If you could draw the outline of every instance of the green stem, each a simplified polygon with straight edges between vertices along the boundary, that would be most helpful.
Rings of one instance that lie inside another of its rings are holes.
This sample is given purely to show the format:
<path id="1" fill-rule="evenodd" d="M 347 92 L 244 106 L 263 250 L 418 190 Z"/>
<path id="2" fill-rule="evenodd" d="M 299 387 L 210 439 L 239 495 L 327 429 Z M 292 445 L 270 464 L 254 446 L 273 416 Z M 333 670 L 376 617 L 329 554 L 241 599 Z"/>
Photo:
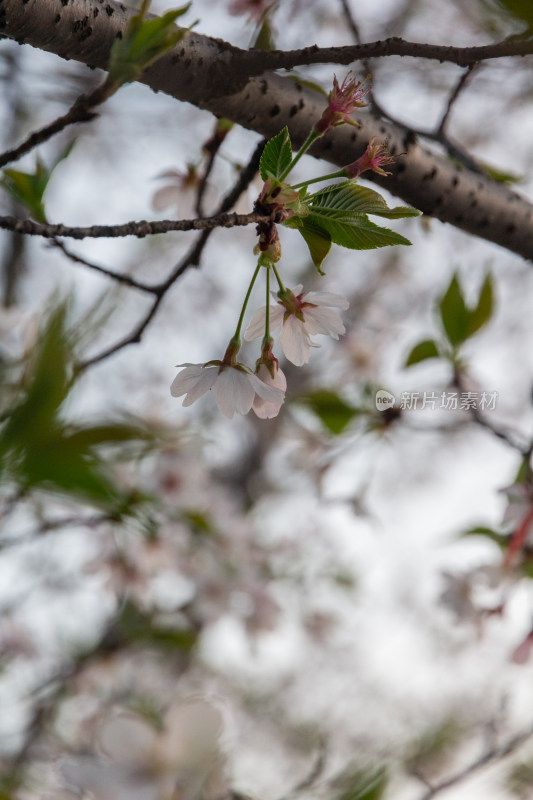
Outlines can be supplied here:
<path id="1" fill-rule="evenodd" d="M 236 343 L 240 340 L 240 335 L 245 313 L 250 296 L 257 277 L 261 268 L 261 264 L 258 264 L 255 270 L 251 280 L 244 300 L 239 318 L 235 332 L 232 340 Z"/>
<path id="2" fill-rule="evenodd" d="M 336 178 L 348 177 L 346 170 L 342 168 L 342 170 L 312 179 L 307 180 L 297 184 L 292 185 L 291 188 L 296 189 L 312 184 Z"/>
<path id="3" fill-rule="evenodd" d="M 270 268 L 271 267 L 267 268 L 266 281 L 266 298 L 265 321 L 265 339 L 268 339 L 270 336 L 269 326 L 270 318 L 269 320 L 270 314 Z"/>
<path id="4" fill-rule="evenodd" d="M 302 146 L 278 180 L 284 181 L 285 179 L 300 159 L 307 151 L 311 146 L 315 140 L 321 136 L 320 132 L 313 128 Z"/>
<path id="5" fill-rule="evenodd" d="M 283 283 L 276 267 L 274 263 L 272 263 L 272 269 L 273 269 L 280 288 L 281 293 L 282 292 L 286 292 L 286 288 Z"/>

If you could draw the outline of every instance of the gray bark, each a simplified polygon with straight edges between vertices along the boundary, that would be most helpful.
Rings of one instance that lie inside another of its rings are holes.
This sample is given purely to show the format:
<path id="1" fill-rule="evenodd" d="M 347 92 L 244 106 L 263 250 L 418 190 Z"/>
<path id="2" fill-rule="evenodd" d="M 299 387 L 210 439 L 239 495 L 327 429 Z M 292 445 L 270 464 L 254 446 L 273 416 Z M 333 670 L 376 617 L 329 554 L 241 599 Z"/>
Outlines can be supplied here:
<path id="1" fill-rule="evenodd" d="M 315 144 L 311 153 L 341 167 L 361 155 L 372 136 L 388 141 L 392 153 L 406 153 L 391 167 L 392 175 L 387 178 L 372 174 L 371 179 L 423 212 L 501 246 L 528 259 L 533 259 L 533 206 L 517 193 L 505 186 L 456 164 L 424 147 L 410 132 L 361 112 L 356 117 L 362 127 L 342 126 L 330 132 Z M 302 142 L 324 107 L 323 96 L 273 73 L 247 78 L 242 52 L 225 42 L 192 32 L 144 74 L 142 81 L 153 89 L 208 110 L 268 137 L 275 135 L 287 124 L 295 144 Z M 90 66 L 105 69 L 113 39 L 124 30 L 132 10 L 113 0 L 0 0 L 0 32 L 18 42 L 53 52 L 62 58 L 78 60 Z"/>

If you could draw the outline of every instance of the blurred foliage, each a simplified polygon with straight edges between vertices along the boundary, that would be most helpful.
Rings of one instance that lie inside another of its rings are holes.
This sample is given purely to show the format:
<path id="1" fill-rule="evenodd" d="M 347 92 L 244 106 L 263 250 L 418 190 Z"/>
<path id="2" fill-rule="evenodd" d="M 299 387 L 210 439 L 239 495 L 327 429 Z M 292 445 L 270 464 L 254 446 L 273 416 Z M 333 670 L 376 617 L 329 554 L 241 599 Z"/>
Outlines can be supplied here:
<path id="1" fill-rule="evenodd" d="M 461 726 L 456 719 L 449 717 L 436 726 L 428 730 L 410 743 L 404 765 L 411 774 L 429 777 L 439 772 L 454 753 L 463 733 Z"/>
<path id="2" fill-rule="evenodd" d="M 388 777 L 386 769 L 382 766 L 376 767 L 369 766 L 364 768 L 354 768 L 346 770 L 333 784 L 334 796 L 334 800 L 379 800 L 383 797 L 388 781 Z"/>
<path id="3" fill-rule="evenodd" d="M 525 24 L 527 33 L 530 33 L 533 28 L 533 3 L 529 0 L 481 0 L 482 5 L 486 11 L 497 16 L 504 22 L 509 21 Z"/>
<path id="4" fill-rule="evenodd" d="M 197 632 L 189 628 L 163 625 L 155 613 L 148 613 L 144 611 L 131 601 L 126 601 L 122 607 L 119 614 L 109 627 L 102 641 L 97 648 L 101 651 L 111 651 L 125 647 L 138 646 L 149 646 L 167 653 L 175 651 L 181 651 L 187 654 L 194 647 L 197 637 Z"/>
<path id="5" fill-rule="evenodd" d="M 493 283 L 491 275 L 487 274 L 480 288 L 476 303 L 472 306 L 467 304 L 458 276 L 454 274 L 446 291 L 438 305 L 438 312 L 443 331 L 447 342 L 441 342 L 431 339 L 425 339 L 417 343 L 410 351 L 405 361 L 405 368 L 426 360 L 436 358 L 445 358 L 455 365 L 457 353 L 460 347 L 490 321 L 494 312 L 494 294 Z"/>
<path id="6" fill-rule="evenodd" d="M 532 761 L 522 762 L 513 766 L 509 772 L 507 779 L 507 786 L 510 792 L 522 800 L 527 800 L 533 796 L 533 759 Z"/>
<path id="7" fill-rule="evenodd" d="M 44 195 L 54 171 L 61 162 L 68 157 L 74 147 L 75 141 L 72 141 L 59 155 L 50 167 L 46 167 L 38 157 L 34 173 L 24 172 L 8 168 L 4 169 L 0 181 L 0 186 L 18 203 L 26 208 L 33 219 L 40 223 L 45 224 L 47 220 L 44 205 Z"/>
<path id="8" fill-rule="evenodd" d="M 137 80 L 146 69 L 180 41 L 189 29 L 178 28 L 174 23 L 176 19 L 186 13 L 190 9 L 190 4 L 177 9 L 171 10 L 159 16 L 149 19 L 145 19 L 151 0 L 143 0 L 138 14 L 132 17 L 122 38 L 115 39 L 111 51 L 108 69 L 109 80 L 111 84 L 121 84 Z"/>
<path id="9" fill-rule="evenodd" d="M 19 380 L 8 385 L 6 376 L 2 376 L 4 405 L 0 427 L 0 477 L 14 483 L 24 492 L 34 489 L 42 489 L 81 499 L 104 508 L 119 517 L 133 512 L 136 506 L 148 498 L 136 492 L 126 492 L 117 485 L 109 467 L 109 448 L 123 448 L 128 446 L 141 454 L 155 445 L 157 437 L 147 426 L 137 421 L 103 420 L 93 425 L 74 424 L 65 421 L 65 407 L 75 380 L 73 363 L 76 338 L 67 326 L 68 307 L 65 302 L 52 310 L 44 322 L 33 350 L 24 366 Z"/>

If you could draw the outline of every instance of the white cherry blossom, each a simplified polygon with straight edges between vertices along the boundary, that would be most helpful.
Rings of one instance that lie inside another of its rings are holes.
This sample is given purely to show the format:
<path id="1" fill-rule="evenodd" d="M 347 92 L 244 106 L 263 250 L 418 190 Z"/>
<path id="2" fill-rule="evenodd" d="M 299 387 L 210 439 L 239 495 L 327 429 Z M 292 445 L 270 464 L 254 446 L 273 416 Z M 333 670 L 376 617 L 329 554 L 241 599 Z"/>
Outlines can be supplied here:
<path id="1" fill-rule="evenodd" d="M 171 394 L 175 397 L 186 395 L 182 405 L 189 406 L 213 388 L 220 411 L 227 417 L 231 419 L 235 412 L 245 415 L 250 411 L 254 402 L 256 395 L 268 404 L 277 405 L 279 409 L 284 399 L 284 391 L 276 384 L 268 385 L 257 376 L 251 373 L 242 364 L 228 365 L 223 365 L 219 362 L 209 362 L 205 365 L 188 363 L 177 365 L 184 368 L 174 380 L 171 386 Z"/>
<path id="2" fill-rule="evenodd" d="M 286 290 L 274 296 L 278 304 L 270 309 L 270 328 L 274 330 L 281 322 L 283 325 L 279 340 L 286 358 L 298 367 L 310 361 L 310 347 L 319 347 L 311 339 L 311 335 L 317 334 L 328 335 L 335 339 L 346 332 L 344 325 L 335 307 L 345 311 L 349 306 L 348 300 L 341 295 L 325 292 L 303 292 L 303 285 L 298 285 L 292 290 Z M 264 306 L 255 313 L 245 333 L 245 339 L 249 341 L 258 338 L 264 334 L 266 310 Z"/>
<path id="3" fill-rule="evenodd" d="M 257 372 L 257 376 L 262 382 L 268 386 L 275 387 L 284 393 L 287 387 L 287 383 L 285 375 L 279 367 L 274 366 L 274 376 L 272 376 L 267 366 L 261 363 Z M 274 402 L 263 399 L 259 394 L 256 394 L 252 408 L 257 417 L 261 419 L 270 419 L 277 416 L 281 407 L 283 401 L 278 402 Z"/>

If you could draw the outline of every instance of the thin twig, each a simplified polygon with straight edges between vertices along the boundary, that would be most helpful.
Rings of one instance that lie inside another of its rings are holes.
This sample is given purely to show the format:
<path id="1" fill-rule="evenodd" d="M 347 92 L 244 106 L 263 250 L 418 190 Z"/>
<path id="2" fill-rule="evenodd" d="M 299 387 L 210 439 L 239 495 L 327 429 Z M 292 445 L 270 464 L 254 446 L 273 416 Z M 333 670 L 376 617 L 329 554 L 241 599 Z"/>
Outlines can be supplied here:
<path id="1" fill-rule="evenodd" d="M 44 143 L 56 134 L 73 124 L 92 120 L 97 114 L 92 110 L 109 98 L 118 88 L 111 80 L 107 79 L 90 93 L 79 96 L 68 111 L 63 115 L 58 117 L 51 123 L 28 136 L 19 146 L 0 154 L 0 168 L 19 159 L 38 145 Z"/>
<path id="2" fill-rule="evenodd" d="M 68 226 L 61 224 L 38 223 L 28 219 L 20 220 L 10 216 L 0 217 L 0 227 L 21 234 L 40 236 L 44 238 L 68 237 L 79 240 L 86 238 L 117 238 L 132 236 L 139 238 L 176 231 L 206 230 L 221 227 L 228 228 L 252 224 L 267 221 L 268 217 L 255 213 L 245 214 L 227 213 L 223 212 L 210 217 L 184 220 L 134 221 L 117 225 L 95 225 L 86 227 Z"/>
<path id="3" fill-rule="evenodd" d="M 136 280 L 131 277 L 93 263 L 78 255 L 72 252 L 58 239 L 53 239 L 51 245 L 61 250 L 66 257 L 74 263 L 84 266 L 100 273 L 118 282 L 147 293 L 153 294 L 157 294 L 158 290 L 157 286 L 152 286 Z"/>
<path id="4" fill-rule="evenodd" d="M 445 136 L 445 129 L 451 112 L 455 103 L 471 78 L 474 71 L 477 65 L 472 63 L 462 75 L 451 93 L 440 123 L 435 131 L 436 135 Z"/>

